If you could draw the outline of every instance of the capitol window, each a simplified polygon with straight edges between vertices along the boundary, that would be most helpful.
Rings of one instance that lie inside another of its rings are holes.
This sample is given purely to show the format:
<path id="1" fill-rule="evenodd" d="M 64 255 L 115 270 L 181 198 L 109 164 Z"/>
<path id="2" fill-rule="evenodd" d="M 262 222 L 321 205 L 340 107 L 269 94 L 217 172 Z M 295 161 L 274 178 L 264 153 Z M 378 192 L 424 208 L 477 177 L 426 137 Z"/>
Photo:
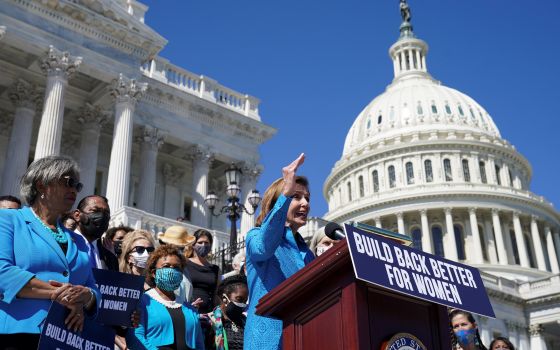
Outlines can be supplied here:
<path id="1" fill-rule="evenodd" d="M 388 171 L 389 185 L 390 188 L 394 188 L 396 186 L 396 182 L 395 167 L 392 165 L 388 167 Z"/>
<path id="2" fill-rule="evenodd" d="M 441 226 L 437 225 L 433 225 L 435 226 L 432 226 L 432 233 L 434 248 L 434 254 L 441 257 L 444 257 L 443 233 Z"/>
<path id="3" fill-rule="evenodd" d="M 462 226 L 458 225 L 454 225 L 453 228 L 454 228 L 454 232 L 458 257 L 459 260 L 465 260 L 466 258 L 464 243 L 464 235 Z"/>
<path id="4" fill-rule="evenodd" d="M 508 169 L 508 173 L 509 177 L 510 185 L 511 186 L 513 187 L 514 185 L 514 181 L 512 173 L 510 169 Z"/>
<path id="5" fill-rule="evenodd" d="M 421 103 L 422 102 L 418 102 L 417 109 L 417 114 L 419 115 L 423 115 L 423 109 Z"/>
<path id="6" fill-rule="evenodd" d="M 449 182 L 453 180 L 452 173 L 451 164 L 450 159 L 447 159 L 447 158 L 443 160 L 444 170 L 445 177 L 445 181 Z"/>
<path id="7" fill-rule="evenodd" d="M 461 105 L 458 105 L 458 110 L 460 115 L 463 116 L 464 116 L 464 113 L 462 108 Z"/>
<path id="8" fill-rule="evenodd" d="M 367 129 L 370 129 L 371 125 L 371 121 L 369 118 L 367 121 Z"/>
<path id="9" fill-rule="evenodd" d="M 485 163 L 484 161 L 480 161 L 479 164 L 480 174 L 481 178 L 481 182 L 485 184 L 487 183 L 487 179 L 486 172 Z"/>
<path id="10" fill-rule="evenodd" d="M 372 173 L 373 186 L 373 190 L 374 192 L 378 192 L 379 190 L 379 182 L 378 171 L 376 170 L 375 169 Z"/>
<path id="11" fill-rule="evenodd" d="M 496 181 L 498 185 L 501 185 L 501 181 L 500 174 L 501 170 L 500 166 L 496 164 L 495 167 L 495 171 Z"/>
<path id="12" fill-rule="evenodd" d="M 353 201 L 352 200 L 352 189 L 351 182 L 347 182 L 348 199 L 349 202 Z"/>
<path id="13" fill-rule="evenodd" d="M 469 164 L 467 159 L 463 159 L 462 161 L 462 165 L 464 180 L 465 182 L 469 182 L 471 181 L 470 177 L 470 173 Z"/>
<path id="14" fill-rule="evenodd" d="M 432 164 L 431 160 L 428 159 L 424 161 L 425 172 L 426 182 L 433 182 L 433 175 Z"/>
<path id="15" fill-rule="evenodd" d="M 363 176 L 359 176 L 358 178 L 359 192 L 360 197 L 364 197 L 364 187 Z"/>
<path id="16" fill-rule="evenodd" d="M 450 107 L 446 102 L 445 106 L 445 110 L 448 115 L 452 114 L 451 113 L 451 109 Z"/>
<path id="17" fill-rule="evenodd" d="M 412 162 L 407 162 L 405 166 L 406 170 L 407 182 L 407 184 L 414 184 L 414 175 L 413 166 Z"/>
<path id="18" fill-rule="evenodd" d="M 412 239 L 412 247 L 419 250 L 422 250 L 422 233 L 420 228 L 416 227 L 417 228 L 412 229 L 411 233 Z"/>
<path id="19" fill-rule="evenodd" d="M 380 113 L 377 120 L 378 124 L 381 124 L 382 122 L 382 116 Z"/>
<path id="20" fill-rule="evenodd" d="M 486 234 L 482 226 L 480 225 L 478 225 L 479 234 L 480 236 L 481 246 L 483 258 L 486 261 L 488 261 L 488 253 L 486 247 L 486 242 L 487 242 L 486 238 Z"/>
<path id="21" fill-rule="evenodd" d="M 520 261 L 518 247 L 516 237 L 514 231 L 515 230 L 510 230 L 509 234 L 510 234 L 511 241 L 515 264 L 520 265 Z"/>
<path id="22" fill-rule="evenodd" d="M 431 110 L 433 114 L 437 114 L 438 113 L 437 108 L 437 107 L 433 101 L 432 100 Z"/>

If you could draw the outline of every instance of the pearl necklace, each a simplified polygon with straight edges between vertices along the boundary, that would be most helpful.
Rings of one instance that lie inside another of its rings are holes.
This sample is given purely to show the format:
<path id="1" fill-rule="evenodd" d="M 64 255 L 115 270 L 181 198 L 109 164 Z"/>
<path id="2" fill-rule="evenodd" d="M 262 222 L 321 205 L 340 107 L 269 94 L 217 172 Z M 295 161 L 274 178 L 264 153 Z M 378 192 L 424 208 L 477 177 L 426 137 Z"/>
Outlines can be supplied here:
<path id="1" fill-rule="evenodd" d="M 159 303 L 168 308 L 177 309 L 175 308 L 179 308 L 183 305 L 173 300 L 164 300 L 158 293 L 155 289 L 151 289 L 147 291 L 144 293 L 150 296 L 150 297 Z"/>
<path id="2" fill-rule="evenodd" d="M 62 244 L 66 244 L 68 243 L 68 239 L 66 235 L 62 230 L 58 221 L 57 222 L 57 227 L 56 231 L 54 231 L 42 221 L 32 208 L 30 208 L 35 217 L 43 227 L 47 229 L 53 236 L 57 243 Z"/>

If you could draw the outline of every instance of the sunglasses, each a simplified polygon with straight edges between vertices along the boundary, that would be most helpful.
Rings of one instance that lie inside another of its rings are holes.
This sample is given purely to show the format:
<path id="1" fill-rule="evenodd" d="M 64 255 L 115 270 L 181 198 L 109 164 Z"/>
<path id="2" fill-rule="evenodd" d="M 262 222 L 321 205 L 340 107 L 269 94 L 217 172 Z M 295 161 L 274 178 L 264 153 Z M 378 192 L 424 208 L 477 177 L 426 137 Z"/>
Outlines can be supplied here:
<path id="1" fill-rule="evenodd" d="M 70 176 L 65 176 L 61 179 L 65 181 L 64 183 L 66 187 L 71 188 L 75 188 L 77 192 L 80 192 L 83 188 L 83 184 L 74 178 Z"/>
<path id="2" fill-rule="evenodd" d="M 155 249 L 154 247 L 147 247 L 141 246 L 137 246 L 131 249 L 133 250 L 130 251 L 134 251 L 138 253 L 139 254 L 143 254 L 146 250 L 148 253 L 152 253 Z"/>

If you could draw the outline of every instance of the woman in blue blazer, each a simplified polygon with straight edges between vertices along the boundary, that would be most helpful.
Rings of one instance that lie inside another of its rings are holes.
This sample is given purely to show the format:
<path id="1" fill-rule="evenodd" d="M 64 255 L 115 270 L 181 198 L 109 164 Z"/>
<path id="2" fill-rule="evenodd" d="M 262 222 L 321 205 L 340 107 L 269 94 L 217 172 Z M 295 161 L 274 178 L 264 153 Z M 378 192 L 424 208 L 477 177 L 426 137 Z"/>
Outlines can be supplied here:
<path id="1" fill-rule="evenodd" d="M 68 328 L 74 330 L 82 330 L 84 313 L 95 314 L 100 295 L 95 285 L 89 262 L 86 243 L 83 238 L 64 228 L 59 219 L 66 212 L 71 208 L 82 185 L 79 181 L 78 165 L 67 157 L 50 156 L 34 161 L 28 168 L 21 181 L 21 193 L 29 206 L 18 210 L 0 210 L 0 342 L 2 346 L 18 349 L 29 349 L 37 347 L 42 325 L 52 301 L 59 302 L 70 310 L 66 323 Z"/>
<path id="2" fill-rule="evenodd" d="M 186 262 L 177 245 L 160 245 L 150 256 L 146 269 L 146 283 L 155 287 L 147 291 L 142 297 L 140 302 L 141 318 L 139 326 L 135 329 L 129 329 L 126 341 L 129 348 L 137 350 L 143 349 L 154 350 L 188 350 L 192 349 L 204 350 L 204 339 L 199 320 L 199 315 L 186 300 L 177 301 L 174 291 L 178 289 L 183 279 L 183 272 Z"/>
<path id="3" fill-rule="evenodd" d="M 283 177 L 273 182 L 265 192 L 261 212 L 256 221 L 256 227 L 247 233 L 246 240 L 246 252 L 247 274 L 249 290 L 249 304 L 247 320 L 245 330 L 244 349 L 254 349 L 265 350 L 282 349 L 282 321 L 268 317 L 256 315 L 255 311 L 257 303 L 263 296 L 313 260 L 314 256 L 297 230 L 306 224 L 308 214 L 310 209 L 309 200 L 308 182 L 306 178 L 295 174 L 297 169 L 305 160 L 302 153 L 295 161 L 282 169 Z"/>

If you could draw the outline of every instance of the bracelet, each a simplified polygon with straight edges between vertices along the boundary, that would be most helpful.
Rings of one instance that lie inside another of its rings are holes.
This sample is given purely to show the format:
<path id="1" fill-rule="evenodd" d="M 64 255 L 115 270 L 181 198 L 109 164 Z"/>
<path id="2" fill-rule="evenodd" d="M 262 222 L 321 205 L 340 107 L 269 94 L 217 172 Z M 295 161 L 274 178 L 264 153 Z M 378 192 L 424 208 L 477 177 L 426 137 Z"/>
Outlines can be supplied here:
<path id="1" fill-rule="evenodd" d="M 90 297 L 89 301 L 85 304 L 84 305 L 84 309 L 86 309 L 90 307 L 93 301 L 95 295 L 94 294 L 91 288 L 88 287 L 90 293 Z"/>

